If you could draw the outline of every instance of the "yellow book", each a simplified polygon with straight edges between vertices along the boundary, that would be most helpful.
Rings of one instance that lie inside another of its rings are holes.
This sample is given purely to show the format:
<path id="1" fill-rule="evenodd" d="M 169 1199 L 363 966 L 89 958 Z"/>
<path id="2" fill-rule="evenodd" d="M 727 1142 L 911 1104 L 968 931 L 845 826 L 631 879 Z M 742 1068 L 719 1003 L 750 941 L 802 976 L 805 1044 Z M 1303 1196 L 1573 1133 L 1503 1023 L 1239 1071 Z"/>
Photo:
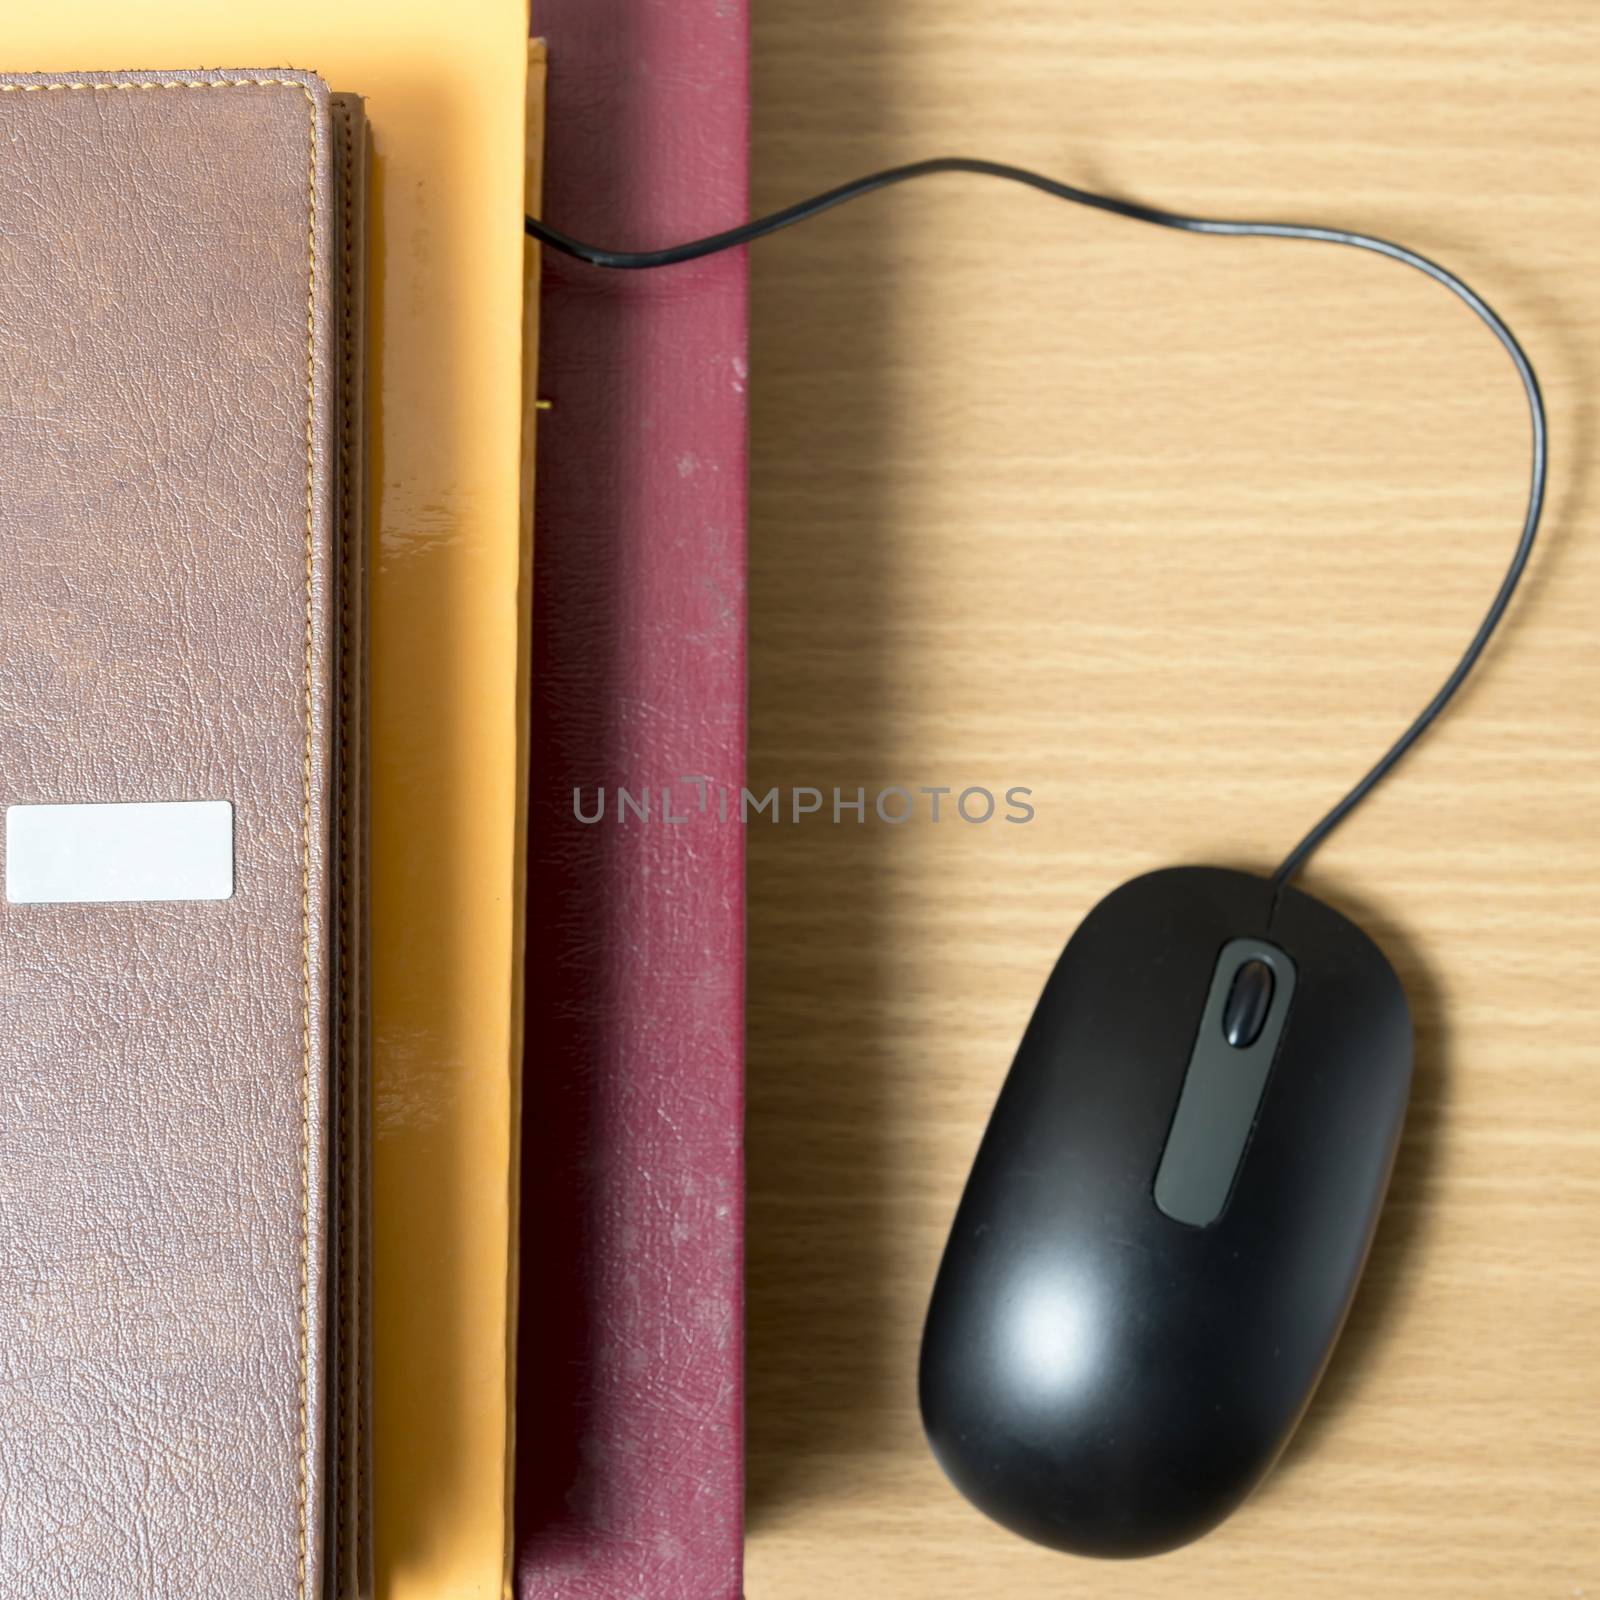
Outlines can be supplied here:
<path id="1" fill-rule="evenodd" d="M 0 70 L 74 72 L 102 69 L 295 66 L 317 70 L 337 89 L 365 96 L 374 138 L 372 387 L 373 983 L 375 1071 L 375 1462 L 378 1593 L 385 1600 L 490 1600 L 506 1591 L 509 1562 L 514 1195 L 512 1134 L 519 1052 L 526 558 L 522 485 L 525 252 L 521 227 L 529 130 L 526 0 L 159 0 L 54 0 L 8 9 L 0 39 Z"/>

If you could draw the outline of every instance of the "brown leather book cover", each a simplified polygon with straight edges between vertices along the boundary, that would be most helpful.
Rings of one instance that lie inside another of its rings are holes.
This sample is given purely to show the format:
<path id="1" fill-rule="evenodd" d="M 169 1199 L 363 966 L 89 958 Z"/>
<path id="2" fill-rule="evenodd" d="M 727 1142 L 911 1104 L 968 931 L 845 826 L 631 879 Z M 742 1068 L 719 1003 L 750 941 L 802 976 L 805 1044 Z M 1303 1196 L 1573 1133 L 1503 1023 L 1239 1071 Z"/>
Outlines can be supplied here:
<path id="1" fill-rule="evenodd" d="M 362 940 L 361 222 L 366 140 L 360 109 L 308 73 L 273 70 L 0 77 L 0 777 L 5 889 L 0 912 L 0 1588 L 8 1600 L 101 1596 L 341 1597 L 366 1590 Z"/>

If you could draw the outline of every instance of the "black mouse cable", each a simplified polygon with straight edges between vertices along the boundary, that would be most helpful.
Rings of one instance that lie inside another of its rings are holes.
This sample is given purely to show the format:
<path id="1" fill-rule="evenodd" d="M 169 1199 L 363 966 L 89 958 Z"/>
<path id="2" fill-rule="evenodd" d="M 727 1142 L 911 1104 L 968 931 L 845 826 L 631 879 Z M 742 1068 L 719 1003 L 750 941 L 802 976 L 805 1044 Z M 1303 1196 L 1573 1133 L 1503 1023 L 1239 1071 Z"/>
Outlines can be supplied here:
<path id="1" fill-rule="evenodd" d="M 1547 420 L 1540 387 L 1531 363 L 1507 324 L 1468 284 L 1444 267 L 1411 250 L 1381 238 L 1347 230 L 1287 223 L 1232 221 L 1188 216 L 1085 190 L 1020 167 L 972 158 L 944 157 L 894 167 L 852 181 L 763 217 L 706 237 L 655 250 L 615 251 L 583 243 L 533 218 L 525 218 L 526 233 L 548 247 L 600 268 L 635 270 L 674 266 L 735 248 L 873 192 L 914 178 L 950 172 L 996 177 L 1028 186 L 1060 199 L 1141 222 L 1189 233 L 1227 237 L 1258 237 L 1305 240 L 1360 248 L 1408 265 L 1449 289 L 1479 317 L 1503 346 L 1521 379 L 1532 420 L 1532 455 L 1529 494 L 1521 534 L 1501 584 L 1467 648 L 1436 694 L 1382 757 L 1306 834 L 1271 875 L 1275 890 L 1284 887 L 1331 832 L 1399 762 L 1450 702 L 1483 652 L 1507 608 L 1528 561 L 1541 516 L 1547 475 Z"/>

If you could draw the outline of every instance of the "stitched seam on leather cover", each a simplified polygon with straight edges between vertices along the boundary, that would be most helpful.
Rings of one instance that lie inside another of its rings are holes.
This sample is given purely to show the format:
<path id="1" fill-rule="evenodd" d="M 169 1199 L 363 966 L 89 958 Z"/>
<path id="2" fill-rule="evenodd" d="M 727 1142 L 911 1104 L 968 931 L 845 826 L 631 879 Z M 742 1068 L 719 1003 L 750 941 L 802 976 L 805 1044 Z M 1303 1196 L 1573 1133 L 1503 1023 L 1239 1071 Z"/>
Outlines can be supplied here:
<path id="1" fill-rule="evenodd" d="M 314 697 L 315 416 L 315 374 L 317 175 L 320 141 L 315 99 L 305 84 L 281 79 L 299 88 L 309 108 L 307 239 L 308 286 L 307 299 L 307 355 L 305 547 L 305 726 L 302 829 L 303 1064 L 302 1089 L 302 1237 L 300 1301 L 299 1404 L 300 1433 L 298 1586 L 303 1594 L 309 1594 L 308 1552 L 309 1436 L 309 1319 L 310 1245 L 312 1003 L 311 964 L 311 873 L 310 854 L 312 811 Z"/>
<path id="2" fill-rule="evenodd" d="M 62 78 L 60 83 L 0 83 L 0 94 L 42 94 L 52 90 L 84 90 L 94 94 L 114 93 L 118 91 L 161 90 L 241 90 L 245 88 L 284 88 L 301 91 L 314 113 L 318 103 L 299 78 L 166 78 L 150 83 L 98 83 L 78 82 L 72 78 Z"/>
<path id="3" fill-rule="evenodd" d="M 66 90 L 97 92 L 146 91 L 173 89 L 207 89 L 250 86 L 283 86 L 298 89 L 314 108 L 314 100 L 307 86 L 295 78 L 248 77 L 247 78 L 139 81 L 109 81 L 103 82 L 66 80 L 24 84 L 0 84 L 0 93 L 27 93 Z"/>
<path id="4" fill-rule="evenodd" d="M 314 96 L 308 86 L 297 78 L 245 77 L 224 79 L 187 79 L 87 81 L 65 80 L 27 84 L 0 84 L 0 94 L 59 91 L 112 92 L 281 86 L 299 90 L 309 109 L 307 261 L 308 265 L 307 330 L 305 633 L 305 733 L 302 812 L 302 1183 L 302 1231 L 300 1286 L 298 1526 L 297 1587 L 307 1593 L 309 1458 L 309 1339 L 311 1096 L 312 1039 L 311 1034 L 310 842 L 311 830 L 314 708 L 315 342 L 316 267 L 315 258 L 317 216 L 316 177 L 320 144 Z"/>
<path id="5" fill-rule="evenodd" d="M 341 1040 L 344 1056 L 339 1065 L 338 1091 L 340 1103 L 338 1246 L 340 1263 L 338 1279 L 329 1288 L 341 1299 L 338 1413 L 335 1425 L 338 1492 L 345 1491 L 352 1432 L 359 1430 L 359 1418 L 351 1419 L 351 1328 L 357 1297 L 353 1284 L 347 1295 L 346 1281 L 353 1280 L 349 1159 L 354 1094 L 349 1093 L 355 1050 L 356 1025 L 351 980 L 350 773 L 351 663 L 350 632 L 350 585 L 355 568 L 354 500 L 351 479 L 354 341 L 350 310 L 354 292 L 352 118 L 347 108 L 333 107 L 343 126 L 341 275 L 342 315 L 340 453 L 340 522 L 342 550 L 340 592 L 340 782 L 338 799 L 340 812 L 339 979 L 342 1013 Z M 336 1577 L 336 1593 L 343 1587 Z"/>

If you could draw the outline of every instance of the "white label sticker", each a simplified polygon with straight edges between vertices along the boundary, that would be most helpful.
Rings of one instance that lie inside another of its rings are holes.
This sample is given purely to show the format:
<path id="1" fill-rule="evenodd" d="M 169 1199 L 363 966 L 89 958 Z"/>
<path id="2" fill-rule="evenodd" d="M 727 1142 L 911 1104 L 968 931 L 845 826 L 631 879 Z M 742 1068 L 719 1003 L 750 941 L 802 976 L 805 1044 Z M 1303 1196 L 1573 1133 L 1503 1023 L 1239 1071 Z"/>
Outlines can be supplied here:
<path id="1" fill-rule="evenodd" d="M 10 805 L 6 811 L 5 868 L 7 900 L 14 903 L 88 903 L 223 900 L 234 894 L 233 806 L 225 801 L 151 803 L 43 805 Z"/>

